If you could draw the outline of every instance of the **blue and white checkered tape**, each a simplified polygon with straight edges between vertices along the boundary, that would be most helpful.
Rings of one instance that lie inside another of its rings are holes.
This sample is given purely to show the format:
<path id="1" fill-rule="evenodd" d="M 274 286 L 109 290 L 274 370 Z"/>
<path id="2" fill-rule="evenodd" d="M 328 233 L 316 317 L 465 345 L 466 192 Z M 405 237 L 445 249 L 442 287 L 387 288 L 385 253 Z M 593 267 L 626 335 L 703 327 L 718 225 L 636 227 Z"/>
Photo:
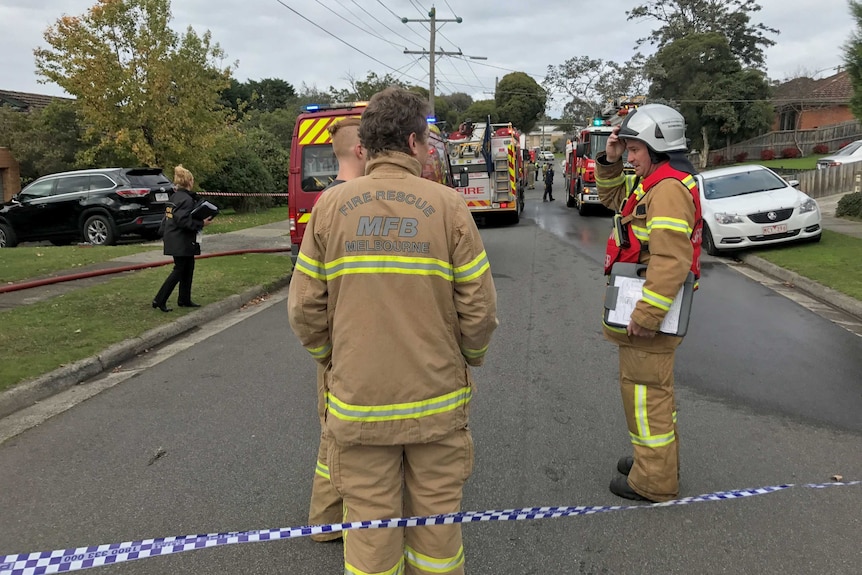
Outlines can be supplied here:
<path id="1" fill-rule="evenodd" d="M 69 549 L 0 556 L 0 575 L 38 575 L 70 572 L 101 566 L 225 545 L 297 538 L 316 534 L 357 529 L 397 528 L 418 526 L 493 521 L 515 521 L 587 515 L 610 512 L 674 506 L 711 501 L 737 499 L 773 493 L 797 486 L 792 484 L 711 493 L 648 505 L 602 506 L 558 506 L 464 512 L 432 516 L 386 519 L 336 524 L 158 538 Z M 822 489 L 830 487 L 861 485 L 862 481 L 851 481 L 801 485 L 807 488 Z"/>

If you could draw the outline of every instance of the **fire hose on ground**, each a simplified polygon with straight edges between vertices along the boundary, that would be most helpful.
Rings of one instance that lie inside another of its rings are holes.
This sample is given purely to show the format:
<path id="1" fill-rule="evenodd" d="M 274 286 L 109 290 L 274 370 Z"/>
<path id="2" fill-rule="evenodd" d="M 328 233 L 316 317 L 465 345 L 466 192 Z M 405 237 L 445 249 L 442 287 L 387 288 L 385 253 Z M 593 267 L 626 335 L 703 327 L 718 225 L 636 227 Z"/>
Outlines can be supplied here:
<path id="1" fill-rule="evenodd" d="M 139 264 L 133 264 L 83 272 L 16 283 L 0 286 L 0 294 L 29 289 L 60 283 L 130 271 L 134 271 L 173 264 L 173 258 L 159 261 Z M 200 259 L 254 253 L 272 253 L 289 252 L 292 248 L 262 248 L 235 250 L 197 255 L 195 259 Z"/>

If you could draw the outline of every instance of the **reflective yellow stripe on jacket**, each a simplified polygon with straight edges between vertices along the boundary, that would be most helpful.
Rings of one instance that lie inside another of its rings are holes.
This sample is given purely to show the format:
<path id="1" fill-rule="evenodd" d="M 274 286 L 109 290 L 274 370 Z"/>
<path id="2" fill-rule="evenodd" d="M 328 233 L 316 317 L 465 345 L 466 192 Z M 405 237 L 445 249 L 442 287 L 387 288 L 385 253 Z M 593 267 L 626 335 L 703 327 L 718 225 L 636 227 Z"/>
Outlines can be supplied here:
<path id="1" fill-rule="evenodd" d="M 389 421 L 414 419 L 452 411 L 463 405 L 467 404 L 471 399 L 472 391 L 471 387 L 464 387 L 451 393 L 421 401 L 395 404 L 373 406 L 351 405 L 340 400 L 328 391 L 326 396 L 328 412 L 335 417 L 344 421 L 369 422 Z"/>
<path id="2" fill-rule="evenodd" d="M 451 264 L 439 259 L 423 257 L 371 255 L 357 256 L 347 256 L 325 263 L 313 260 L 300 251 L 295 269 L 313 278 L 323 281 L 328 281 L 343 275 L 358 274 L 395 274 L 437 276 L 456 283 L 464 283 L 477 278 L 489 270 L 490 266 L 486 253 L 482 251 L 474 260 L 463 266 L 455 267 Z"/>

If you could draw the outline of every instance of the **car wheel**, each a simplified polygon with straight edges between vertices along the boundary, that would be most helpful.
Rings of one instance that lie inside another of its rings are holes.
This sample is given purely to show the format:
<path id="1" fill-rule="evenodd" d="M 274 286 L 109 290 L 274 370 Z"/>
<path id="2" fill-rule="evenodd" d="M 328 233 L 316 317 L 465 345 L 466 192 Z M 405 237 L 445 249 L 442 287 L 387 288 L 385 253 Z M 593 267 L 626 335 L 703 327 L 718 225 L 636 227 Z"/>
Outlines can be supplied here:
<path id="1" fill-rule="evenodd" d="M 710 231 L 708 227 L 704 223 L 703 228 L 702 243 L 705 250 L 709 255 L 714 256 L 719 256 L 719 251 L 716 247 L 712 236 Z"/>
<path id="2" fill-rule="evenodd" d="M 566 206 L 570 208 L 572 208 L 576 207 L 576 202 L 574 197 L 567 191 L 567 199 Z M 569 190 L 569 187 L 567 186 L 566 190 Z"/>
<path id="3" fill-rule="evenodd" d="M 83 228 L 83 238 L 89 243 L 95 245 L 115 245 L 117 236 L 113 223 L 109 217 L 99 214 L 88 217 Z"/>
<path id="4" fill-rule="evenodd" d="M 512 212 L 509 219 L 512 225 L 517 224 L 519 223 L 520 217 L 519 213 L 516 209 L 516 211 Z"/>
<path id="5" fill-rule="evenodd" d="M 0 223 L 0 248 L 16 247 L 17 243 L 17 238 L 12 228 L 6 224 Z"/>

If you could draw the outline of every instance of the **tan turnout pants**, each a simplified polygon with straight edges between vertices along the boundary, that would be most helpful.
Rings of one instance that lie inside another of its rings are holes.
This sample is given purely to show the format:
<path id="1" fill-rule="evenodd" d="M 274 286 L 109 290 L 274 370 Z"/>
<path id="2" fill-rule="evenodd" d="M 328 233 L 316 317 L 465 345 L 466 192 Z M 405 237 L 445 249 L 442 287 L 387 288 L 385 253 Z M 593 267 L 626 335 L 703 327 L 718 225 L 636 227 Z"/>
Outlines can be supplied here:
<path id="1" fill-rule="evenodd" d="M 676 498 L 679 493 L 679 436 L 677 432 L 673 374 L 675 351 L 661 351 L 656 353 L 629 346 L 619 346 L 619 352 L 621 393 L 630 437 L 633 447 L 634 464 L 628 477 L 628 482 L 634 491 L 653 501 L 666 501 Z"/>
<path id="2" fill-rule="evenodd" d="M 329 453 L 329 467 L 333 484 L 345 500 L 345 522 L 460 512 L 463 486 L 473 469 L 473 444 L 470 432 L 465 428 L 432 443 L 385 446 L 341 445 L 333 441 Z M 464 555 L 460 524 L 400 528 L 350 530 L 344 534 L 345 573 L 360 575 L 394 574 L 464 574 Z"/>
<path id="3" fill-rule="evenodd" d="M 318 411 L 321 427 L 320 440 L 315 472 L 313 477 L 312 492 L 309 513 L 309 525 L 341 523 L 343 515 L 343 504 L 340 496 L 331 483 L 327 457 L 330 441 L 325 432 L 325 412 L 326 406 L 324 376 L 325 367 L 317 363 L 317 377 Z M 343 533 L 339 532 L 312 535 L 311 538 L 316 541 L 330 541 L 341 537 Z"/>

